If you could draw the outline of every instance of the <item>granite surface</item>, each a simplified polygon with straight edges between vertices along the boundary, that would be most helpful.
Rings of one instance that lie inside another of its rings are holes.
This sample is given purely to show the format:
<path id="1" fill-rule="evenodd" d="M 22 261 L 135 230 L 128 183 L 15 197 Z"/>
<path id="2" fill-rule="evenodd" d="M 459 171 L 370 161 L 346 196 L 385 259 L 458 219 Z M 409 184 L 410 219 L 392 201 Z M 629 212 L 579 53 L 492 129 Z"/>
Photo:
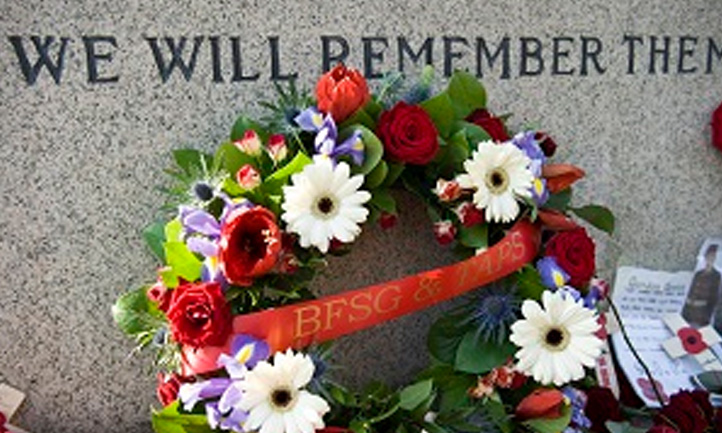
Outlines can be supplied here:
<path id="1" fill-rule="evenodd" d="M 146 356 L 127 357 L 133 345 L 113 326 L 109 307 L 120 292 L 152 280 L 155 265 L 140 236 L 140 228 L 157 217 L 164 177 L 159 168 L 169 165 L 169 150 L 187 144 L 208 150 L 223 139 L 238 112 L 261 113 L 252 101 L 272 95 L 271 77 L 273 66 L 269 37 L 277 36 L 280 64 L 276 75 L 296 72 L 307 89 L 321 69 L 321 36 L 343 36 L 349 44 L 348 64 L 363 65 L 363 38 L 386 37 L 389 44 L 383 62 L 371 64 L 380 71 L 398 67 L 397 37 L 403 36 L 417 49 L 426 37 L 433 37 L 433 64 L 443 72 L 445 42 L 463 55 L 450 59 L 450 67 L 476 69 L 475 39 L 482 36 L 495 45 L 505 36 L 510 36 L 510 78 L 502 78 L 499 64 L 485 75 L 492 111 L 513 112 L 512 125 L 537 124 L 552 132 L 560 147 L 558 158 L 584 167 L 589 175 L 578 187 L 575 203 L 599 202 L 614 209 L 619 228 L 612 239 L 599 235 L 600 274 L 611 278 L 616 265 L 636 265 L 669 270 L 691 269 L 704 236 L 722 233 L 722 154 L 710 146 L 709 114 L 722 100 L 722 61 L 707 59 L 709 37 L 722 49 L 722 4 L 717 0 L 606 0 L 557 2 L 533 0 L 493 1 L 292 1 L 28 1 L 4 0 L 0 8 L 0 380 L 26 392 L 29 398 L 14 422 L 35 432 L 150 432 L 149 407 L 153 402 L 155 378 L 146 372 L 150 361 Z M 411 199 L 402 199 L 401 224 L 395 231 L 368 230 L 350 256 L 335 261 L 316 286 L 324 294 L 385 280 L 451 262 L 451 254 L 436 247 L 419 208 Z M 424 337 L 437 308 L 344 339 L 336 349 L 341 376 L 354 385 L 378 378 L 400 384 L 426 363 Z M 176 70 L 165 83 L 161 81 L 147 38 L 218 37 L 223 82 L 214 82 L 211 41 L 204 38 L 198 53 L 198 64 L 188 82 Z M 33 85 L 27 85 L 9 36 L 21 36 L 33 57 L 28 36 L 70 37 L 60 85 L 44 70 Z M 97 56 L 112 50 L 112 61 L 99 61 L 96 79 L 119 77 L 116 83 L 89 83 L 85 36 L 114 36 L 116 49 L 105 43 L 95 44 Z M 544 72 L 526 76 L 539 64 L 520 64 L 520 38 L 537 38 L 542 44 Z M 244 74 L 260 73 L 257 82 L 231 82 L 230 40 L 239 37 Z M 582 75 L 582 36 L 598 38 L 605 46 L 599 57 L 604 74 L 588 61 L 586 75 Z M 554 67 L 551 51 L 554 37 L 570 37 L 559 42 L 571 52 Z M 680 36 L 696 37 L 696 49 L 680 61 Z M 664 73 L 663 55 L 650 55 L 651 44 L 662 48 L 669 36 L 669 73 Z M 636 45 L 633 73 L 628 73 L 630 53 L 624 35 L 642 37 Z M 470 45 L 452 41 L 463 36 Z M 381 44 L 366 42 L 375 51 Z"/>

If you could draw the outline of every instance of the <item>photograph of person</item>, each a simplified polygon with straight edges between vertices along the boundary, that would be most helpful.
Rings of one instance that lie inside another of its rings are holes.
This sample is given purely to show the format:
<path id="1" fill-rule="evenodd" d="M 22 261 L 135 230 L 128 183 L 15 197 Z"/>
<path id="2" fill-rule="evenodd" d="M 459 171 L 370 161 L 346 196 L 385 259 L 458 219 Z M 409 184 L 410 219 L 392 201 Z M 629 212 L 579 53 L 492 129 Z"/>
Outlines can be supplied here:
<path id="1" fill-rule="evenodd" d="M 691 283 L 682 312 L 683 318 L 691 325 L 697 327 L 701 327 L 709 325 L 712 322 L 714 314 L 714 325 L 719 333 L 722 328 L 722 306 L 719 305 L 720 297 L 720 287 L 722 280 L 722 275 L 719 270 L 715 267 L 719 245 L 715 244 L 709 244 L 704 251 L 703 261 L 698 266 Z"/>

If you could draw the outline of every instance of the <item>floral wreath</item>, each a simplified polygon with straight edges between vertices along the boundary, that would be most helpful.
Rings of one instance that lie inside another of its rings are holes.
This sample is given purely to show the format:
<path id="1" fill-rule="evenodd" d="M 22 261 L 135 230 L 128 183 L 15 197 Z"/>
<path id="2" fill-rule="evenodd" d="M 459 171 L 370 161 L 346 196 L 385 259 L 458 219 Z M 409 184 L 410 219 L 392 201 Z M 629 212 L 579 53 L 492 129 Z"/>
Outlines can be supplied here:
<path id="1" fill-rule="evenodd" d="M 546 133 L 527 128 L 511 136 L 504 117 L 493 116 L 486 108 L 486 91 L 470 73 L 455 72 L 444 91 L 432 93 L 433 70 L 425 68 L 417 83 L 409 84 L 399 76 L 387 76 L 374 96 L 359 71 L 339 65 L 318 79 L 314 99 L 294 87 L 278 88 L 278 101 L 263 104 L 272 114 L 258 122 L 241 116 L 214 155 L 191 149 L 175 150 L 174 185 L 167 189 L 172 219 L 149 226 L 143 236 L 162 263 L 154 284 L 123 294 L 112 309 L 116 323 L 142 347 L 154 348 L 161 409 L 153 410 L 152 421 L 155 432 L 198 432 L 221 431 L 273 433 L 511 431 L 520 426 L 541 433 L 589 428 L 583 389 L 594 383 L 592 369 L 604 343 L 598 303 L 606 294 L 606 285 L 595 277 L 595 243 L 572 218 L 573 214 L 610 233 L 614 223 L 611 212 L 600 206 L 571 207 L 571 185 L 585 174 L 574 165 L 550 163 L 557 145 Z M 390 229 L 398 219 L 392 188 L 403 188 L 416 194 L 429 211 L 437 243 L 460 254 L 461 264 L 352 292 L 318 300 L 307 285 L 326 263 L 324 256 L 342 254 L 359 235 L 365 222 Z M 329 340 L 459 294 L 486 284 L 458 308 L 441 317 L 431 328 L 427 343 L 434 362 L 414 382 L 397 390 L 379 383 L 357 392 L 335 382 L 328 367 L 332 360 Z M 318 302 L 325 302 L 327 320 L 345 316 L 343 325 L 320 327 Z"/>

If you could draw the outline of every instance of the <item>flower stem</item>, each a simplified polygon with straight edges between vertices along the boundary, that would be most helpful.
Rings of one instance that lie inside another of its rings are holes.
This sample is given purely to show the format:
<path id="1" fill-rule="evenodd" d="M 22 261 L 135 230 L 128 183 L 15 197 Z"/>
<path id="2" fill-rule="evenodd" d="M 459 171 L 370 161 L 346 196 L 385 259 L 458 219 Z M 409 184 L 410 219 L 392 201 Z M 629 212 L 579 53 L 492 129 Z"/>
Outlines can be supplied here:
<path id="1" fill-rule="evenodd" d="M 664 406 L 664 400 L 657 387 L 656 382 L 650 370 L 634 347 L 626 331 L 626 329 L 621 319 L 621 317 L 614 303 L 610 298 L 608 302 L 614 316 L 618 323 L 624 340 L 630 351 L 638 363 L 639 363 L 648 379 L 654 392 L 656 398 L 661 406 Z"/>

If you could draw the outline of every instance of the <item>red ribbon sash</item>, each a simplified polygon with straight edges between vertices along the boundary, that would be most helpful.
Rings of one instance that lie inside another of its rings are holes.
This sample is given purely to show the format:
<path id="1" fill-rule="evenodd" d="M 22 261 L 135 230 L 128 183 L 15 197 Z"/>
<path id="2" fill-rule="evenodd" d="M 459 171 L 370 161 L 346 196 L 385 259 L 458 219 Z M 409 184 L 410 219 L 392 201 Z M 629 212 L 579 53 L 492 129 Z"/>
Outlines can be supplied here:
<path id="1" fill-rule="evenodd" d="M 284 350 L 289 347 L 300 348 L 338 338 L 425 308 L 460 295 L 506 276 L 519 269 L 536 256 L 540 240 L 540 228 L 525 220 L 521 220 L 514 225 L 503 239 L 483 253 L 461 262 L 399 279 L 292 305 L 234 317 L 233 324 L 233 334 L 249 334 L 265 340 L 273 351 Z M 231 337 L 225 347 L 208 347 L 195 350 L 184 347 L 184 371 L 200 373 L 216 369 L 215 361 L 220 354 L 229 350 Z"/>

